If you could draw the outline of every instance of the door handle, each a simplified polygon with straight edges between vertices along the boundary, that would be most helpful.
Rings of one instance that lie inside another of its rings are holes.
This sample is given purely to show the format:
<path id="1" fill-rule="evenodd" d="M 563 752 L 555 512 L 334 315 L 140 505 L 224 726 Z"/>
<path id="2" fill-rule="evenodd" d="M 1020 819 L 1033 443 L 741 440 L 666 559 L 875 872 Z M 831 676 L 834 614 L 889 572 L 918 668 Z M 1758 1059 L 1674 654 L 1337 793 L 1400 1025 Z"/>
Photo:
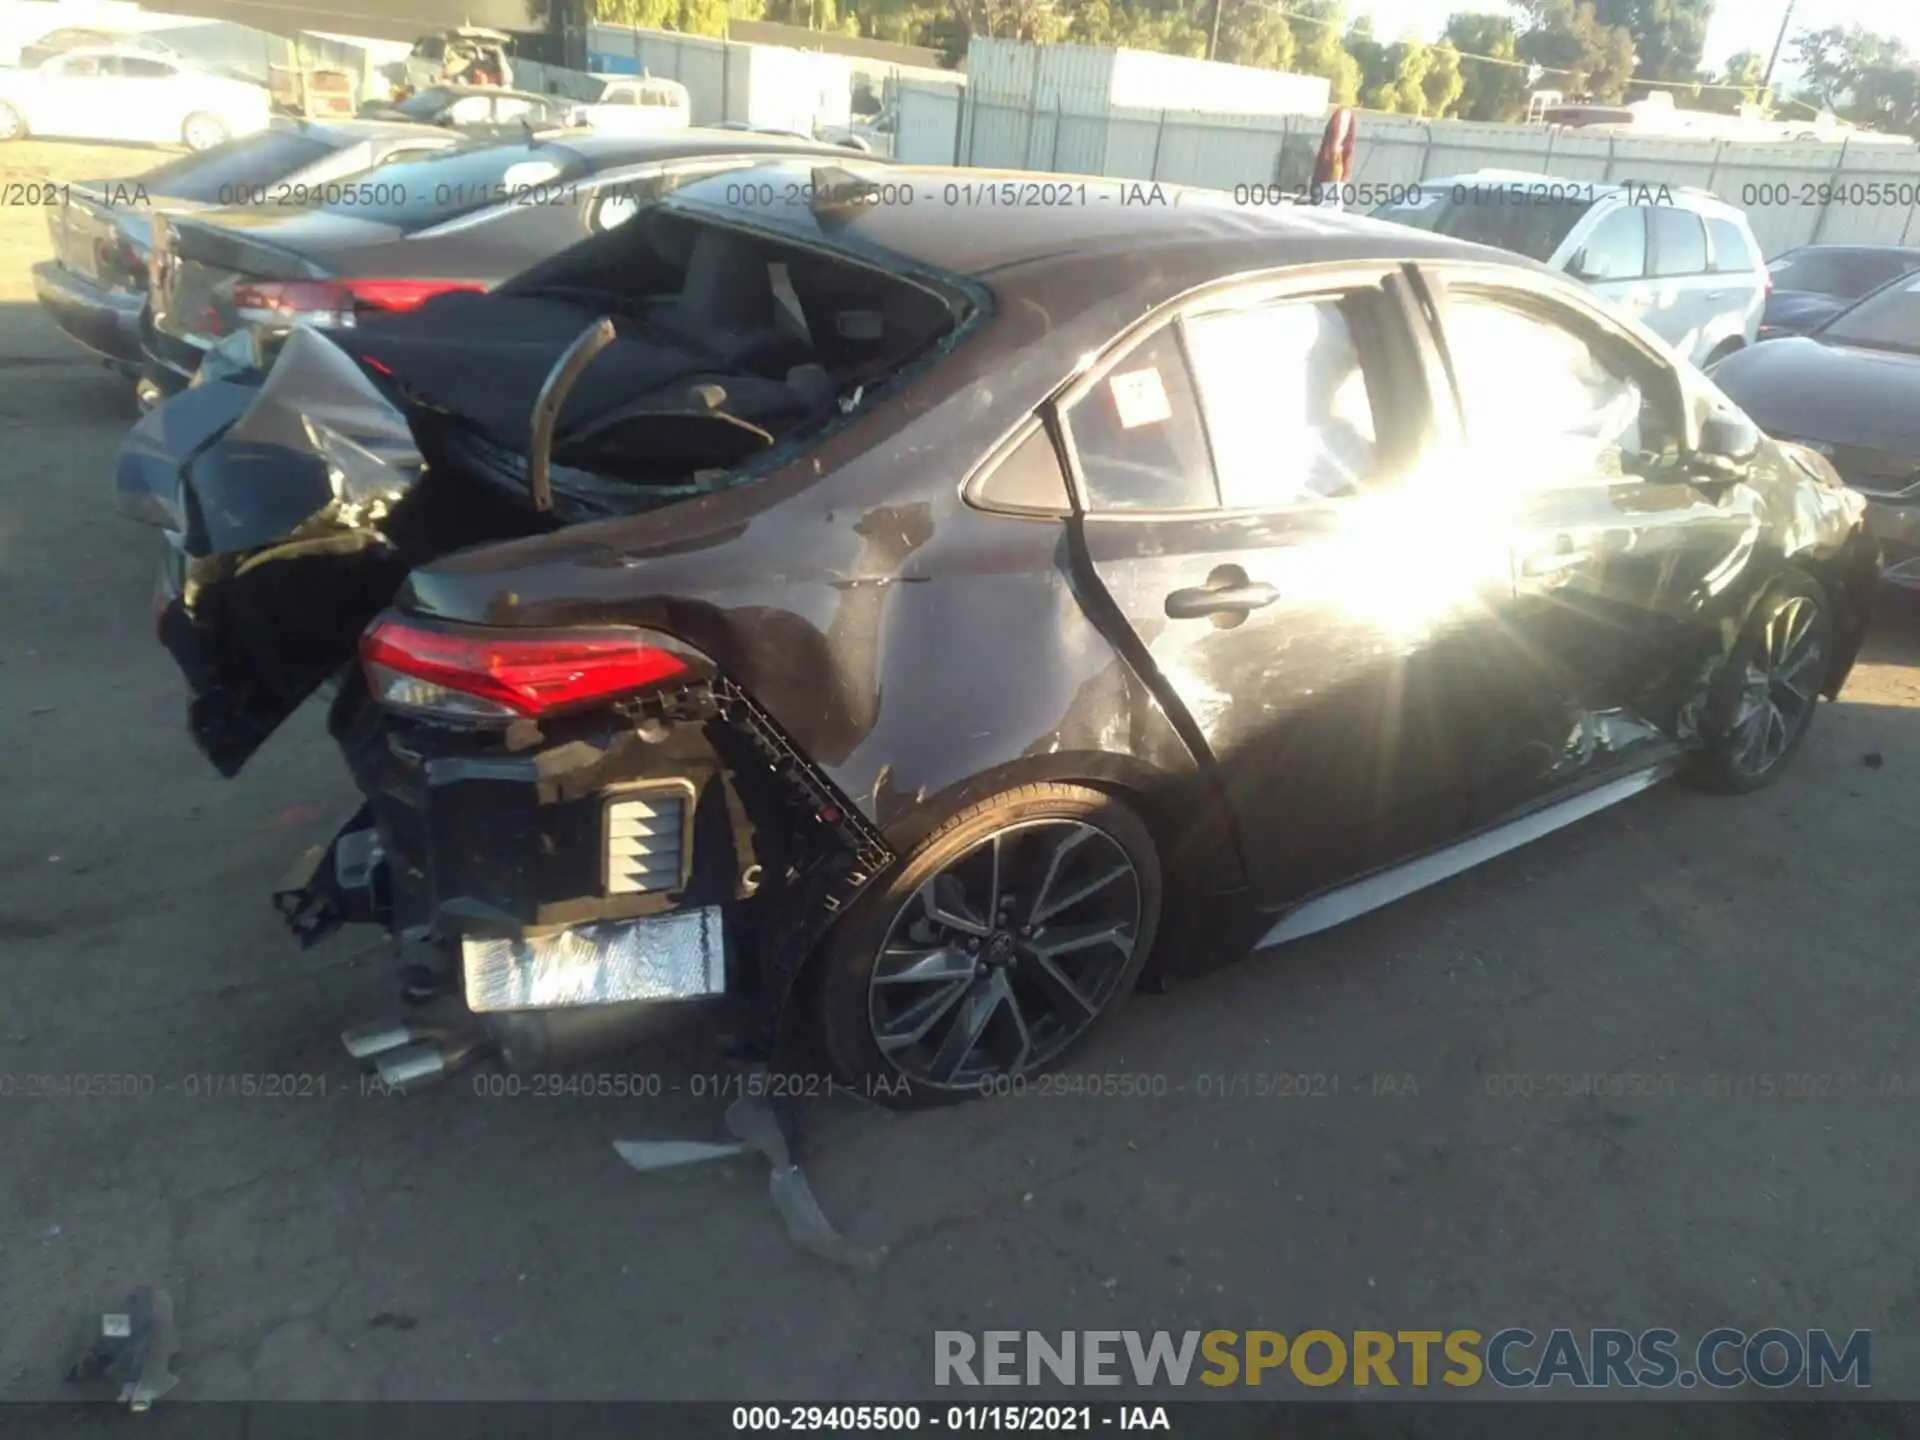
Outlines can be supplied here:
<path id="1" fill-rule="evenodd" d="M 1705 298 L 1709 300 L 1717 300 L 1724 299 L 1728 293 L 1725 289 L 1706 292 Z"/>
<path id="2" fill-rule="evenodd" d="M 1171 619 L 1194 619 L 1223 614 L 1245 614 L 1272 604 L 1279 598 L 1276 587 L 1263 582 L 1251 582 L 1234 567 L 1222 567 L 1231 574 L 1216 571 L 1207 585 L 1176 590 L 1166 595 L 1165 612 Z"/>

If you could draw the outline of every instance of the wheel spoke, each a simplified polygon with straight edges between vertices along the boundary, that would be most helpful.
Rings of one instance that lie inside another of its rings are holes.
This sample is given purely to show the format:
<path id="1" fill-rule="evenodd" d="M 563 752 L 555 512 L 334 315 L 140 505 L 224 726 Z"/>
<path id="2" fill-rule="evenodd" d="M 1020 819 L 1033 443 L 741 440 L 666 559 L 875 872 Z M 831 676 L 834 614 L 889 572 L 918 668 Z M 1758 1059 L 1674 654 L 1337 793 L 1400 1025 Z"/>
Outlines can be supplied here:
<path id="1" fill-rule="evenodd" d="M 1086 830 L 1074 830 L 1055 845 L 1044 877 L 1034 896 L 1028 917 L 1035 924 L 1044 918 L 1046 902 L 1062 868 L 1070 856 L 1092 833 Z"/>
<path id="2" fill-rule="evenodd" d="M 937 1084 L 951 1084 L 977 1046 L 995 1011 L 1009 998 L 1003 981 L 997 976 L 986 984 L 975 988 L 968 996 L 929 1064 L 929 1074 Z"/>
<path id="3" fill-rule="evenodd" d="M 1779 708 L 1770 700 L 1766 707 L 1765 739 L 1762 758 L 1767 766 L 1771 766 L 1785 750 L 1788 736 L 1787 723 Z"/>
<path id="4" fill-rule="evenodd" d="M 883 1030 L 876 1029 L 875 1038 L 883 1051 L 897 1050 L 917 1043 L 943 1018 L 949 1014 L 974 986 L 972 976 L 950 981 L 947 986 L 904 1010 Z"/>
<path id="5" fill-rule="evenodd" d="M 1052 959 L 1062 954 L 1082 950 L 1098 944 L 1111 942 L 1125 954 L 1130 955 L 1133 943 L 1130 922 L 1118 922 L 1049 927 L 1027 942 L 1027 948 L 1034 953 Z"/>
<path id="6" fill-rule="evenodd" d="M 1795 600 L 1781 612 L 1779 618 L 1786 621 L 1782 634 L 1782 642 L 1774 656 L 1776 664 L 1781 664 L 1796 651 L 1812 629 L 1816 614 L 1813 606 L 1802 600 Z"/>
<path id="7" fill-rule="evenodd" d="M 1010 1075 L 1018 1075 L 1026 1068 L 1034 1049 L 1031 1032 L 1018 1000 L 1002 975 L 997 981 L 1007 992 L 1007 1011 L 1018 1034 L 1019 1047 L 1014 1057 L 1005 1067 L 1005 1072 Z"/>
<path id="8" fill-rule="evenodd" d="M 1032 974 L 1062 1019 L 1072 1026 L 1084 1024 L 1097 1013 L 1097 1006 L 1081 992 L 1078 986 L 1051 956 L 1035 953 Z"/>
<path id="9" fill-rule="evenodd" d="M 972 977 L 976 967 L 972 957 L 951 947 L 941 947 L 930 951 L 914 947 L 891 947 L 883 954 L 882 965 L 889 958 L 916 955 L 920 957 L 899 970 L 876 970 L 872 982 L 878 986 L 934 983 Z"/>
<path id="10" fill-rule="evenodd" d="M 1087 899 L 1116 880 L 1126 877 L 1130 872 L 1130 868 L 1125 862 L 1107 869 L 1103 870 L 1061 898 L 1044 907 L 1036 907 L 1032 919 L 1035 924 L 1043 923 L 1051 916 L 1062 912 Z"/>
<path id="11" fill-rule="evenodd" d="M 944 871 L 920 887 L 918 895 L 924 914 L 936 923 L 970 935 L 984 937 L 990 933 L 990 925 L 976 914 L 968 904 L 964 887 L 958 878 L 949 871 Z"/>

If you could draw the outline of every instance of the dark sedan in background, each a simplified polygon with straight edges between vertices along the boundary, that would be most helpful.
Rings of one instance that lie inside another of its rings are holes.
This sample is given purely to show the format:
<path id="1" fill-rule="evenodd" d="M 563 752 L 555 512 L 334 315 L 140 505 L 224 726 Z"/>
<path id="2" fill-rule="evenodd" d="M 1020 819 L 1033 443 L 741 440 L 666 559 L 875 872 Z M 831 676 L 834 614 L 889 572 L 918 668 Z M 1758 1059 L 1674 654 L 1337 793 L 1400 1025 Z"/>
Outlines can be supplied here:
<path id="1" fill-rule="evenodd" d="M 122 497 L 169 529 L 178 566 L 161 633 L 192 686 L 192 733 L 230 774 L 327 678 L 343 679 L 330 721 L 366 806 L 280 906 L 307 940 L 347 920 L 376 922 L 441 950 L 445 1018 L 381 1031 L 382 1073 L 405 1082 L 488 1053 L 537 1069 L 625 1043 L 676 1001 L 723 996 L 745 1006 L 752 1053 L 810 1031 L 842 1081 L 895 1105 L 993 1092 L 1053 1063 L 1123 1001 L 1137 978 L 1313 933 L 1633 795 L 1677 768 L 1718 791 L 1752 791 L 1778 776 L 1855 660 L 1875 584 L 1860 502 L 1817 454 L 1768 440 L 1693 368 L 1568 278 L 1460 241 L 1316 210 L 1257 211 L 1172 187 L 1132 206 L 1119 182 L 876 165 L 843 157 L 837 169 L 799 158 L 692 185 L 484 295 L 447 295 L 367 329 L 294 332 L 268 375 L 216 374 L 146 419 L 122 449 Z M 1076 203 L 989 211 L 964 203 L 977 186 Z"/>
<path id="2" fill-rule="evenodd" d="M 355 325 L 379 314 L 404 311 L 444 291 L 486 289 L 579 240 L 624 222 L 645 205 L 693 179 L 786 153 L 846 159 L 847 151 L 832 144 L 693 129 L 646 135 L 609 135 L 580 130 L 508 141 L 474 140 L 428 155 L 389 163 L 296 205 L 275 204 L 156 220 L 150 310 L 145 322 L 142 403 L 148 406 L 185 387 L 212 346 L 242 331 L 271 335 L 297 324 Z"/>
<path id="3" fill-rule="evenodd" d="M 181 214 L 232 204 L 285 202 L 353 173 L 398 157 L 422 156 L 456 143 L 458 137 L 434 128 L 406 123 L 353 120 L 326 122 L 276 121 L 270 128 L 123 180 L 77 183 L 63 189 L 63 202 L 48 212 L 54 258 L 33 266 L 36 295 L 50 318 L 73 339 L 130 378 L 138 375 L 142 359 L 140 318 L 147 301 L 153 213 L 159 209 Z"/>
<path id="4" fill-rule="evenodd" d="M 1781 338 L 1730 356 L 1711 371 L 1714 381 L 1770 435 L 1797 441 L 1826 455 L 1847 483 L 1867 498 L 1869 524 L 1884 553 L 1886 579 L 1909 588 L 1920 587 L 1920 274 L 1906 274 L 1877 290 L 1805 336 Z"/>
<path id="5" fill-rule="evenodd" d="M 1813 245 L 1788 250 L 1769 263 L 1770 290 L 1757 338 L 1764 339 L 1810 333 L 1873 290 L 1899 276 L 1920 271 L 1920 248 L 1867 245 Z"/>

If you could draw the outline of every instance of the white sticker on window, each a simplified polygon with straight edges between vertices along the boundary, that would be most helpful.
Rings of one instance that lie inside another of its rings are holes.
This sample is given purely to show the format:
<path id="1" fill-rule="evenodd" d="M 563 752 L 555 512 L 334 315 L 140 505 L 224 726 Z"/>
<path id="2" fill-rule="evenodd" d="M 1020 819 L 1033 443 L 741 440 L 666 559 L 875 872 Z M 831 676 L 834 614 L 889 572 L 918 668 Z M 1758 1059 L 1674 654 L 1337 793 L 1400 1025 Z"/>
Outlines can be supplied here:
<path id="1" fill-rule="evenodd" d="M 1113 375 L 1108 382 L 1122 427 L 1130 430 L 1146 425 L 1166 422 L 1172 418 L 1172 409 L 1162 380 L 1156 368 L 1148 368 Z"/>
<path id="2" fill-rule="evenodd" d="M 1908 285 L 1905 289 L 1910 293 L 1920 293 L 1920 278 L 1917 278 Z"/>

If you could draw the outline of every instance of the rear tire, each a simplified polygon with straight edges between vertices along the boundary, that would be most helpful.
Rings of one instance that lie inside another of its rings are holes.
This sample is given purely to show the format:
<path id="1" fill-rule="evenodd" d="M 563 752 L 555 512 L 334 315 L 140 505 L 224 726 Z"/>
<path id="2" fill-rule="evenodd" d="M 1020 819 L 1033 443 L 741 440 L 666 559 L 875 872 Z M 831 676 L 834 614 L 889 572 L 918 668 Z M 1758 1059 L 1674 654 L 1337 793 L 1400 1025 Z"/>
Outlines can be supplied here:
<path id="1" fill-rule="evenodd" d="M 29 132 L 23 115 L 15 107 L 0 102 L 0 143 L 27 138 Z"/>
<path id="2" fill-rule="evenodd" d="M 226 125 L 213 115 L 197 112 L 187 117 L 182 126 L 182 140 L 188 149 L 196 153 L 204 153 L 229 139 Z"/>
<path id="3" fill-rule="evenodd" d="M 1810 730 L 1834 657 L 1834 634 L 1831 608 L 1824 589 L 1809 576 L 1793 570 L 1780 578 L 1760 601 L 1730 655 L 1723 679 L 1709 706 L 1709 723 L 1717 737 L 1710 748 L 1691 757 L 1687 776 L 1702 789 L 1728 794 L 1750 793 L 1772 782 L 1784 769 Z"/>
<path id="4" fill-rule="evenodd" d="M 1126 1000 L 1152 948 L 1161 914 L 1163 873 L 1148 827 L 1127 804 L 1107 793 L 1073 784 L 1027 785 L 980 802 L 946 823 L 859 899 L 816 959 L 815 1018 L 836 1080 L 894 1109 L 949 1104 L 981 1094 L 1010 1093 L 1075 1049 Z"/>

